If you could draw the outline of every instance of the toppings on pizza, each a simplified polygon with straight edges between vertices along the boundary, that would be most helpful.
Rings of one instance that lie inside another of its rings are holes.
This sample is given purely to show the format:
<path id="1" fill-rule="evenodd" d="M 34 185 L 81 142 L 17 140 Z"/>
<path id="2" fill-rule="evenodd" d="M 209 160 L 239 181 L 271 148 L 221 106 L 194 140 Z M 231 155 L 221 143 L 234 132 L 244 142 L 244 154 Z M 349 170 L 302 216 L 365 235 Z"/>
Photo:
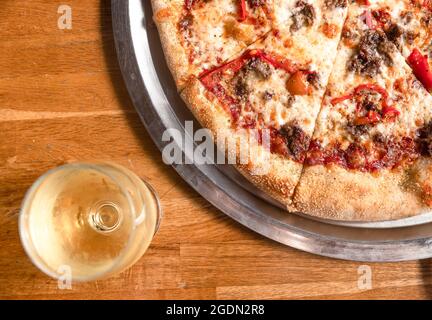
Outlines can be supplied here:
<path id="1" fill-rule="evenodd" d="M 300 162 L 304 160 L 310 138 L 296 121 L 290 119 L 288 114 L 296 104 L 296 96 L 312 95 L 314 90 L 319 87 L 319 77 L 317 73 L 308 69 L 308 67 L 292 61 L 279 55 L 261 50 L 255 49 L 246 52 L 241 56 L 221 66 L 205 72 L 201 75 L 200 80 L 207 90 L 212 93 L 217 100 L 229 114 L 231 118 L 231 124 L 234 129 L 242 128 L 264 130 L 269 130 L 271 141 L 271 152 Z"/>
<path id="2" fill-rule="evenodd" d="M 392 66 L 393 62 L 392 53 L 393 55 L 394 47 L 389 42 L 383 32 L 375 30 L 367 30 L 362 36 L 349 62 L 348 67 L 349 70 L 366 76 L 373 77 L 380 73 L 383 64 L 386 66 Z"/>
<path id="3" fill-rule="evenodd" d="M 192 79 L 196 77 L 204 70 L 220 64 L 239 53 L 251 44 L 268 33 L 273 26 L 274 8 L 273 0 L 152 0 L 155 12 L 154 18 L 162 37 L 162 42 L 169 66 L 180 90 Z"/>
<path id="4" fill-rule="evenodd" d="M 352 142 L 347 147 L 343 147 L 338 142 L 323 147 L 319 140 L 313 140 L 310 147 L 306 161 L 306 165 L 337 165 L 347 169 L 368 172 L 374 172 L 384 169 L 395 169 L 405 164 L 410 163 L 417 159 L 420 155 L 419 147 L 412 138 L 406 137 L 399 139 L 395 137 L 390 137 L 386 138 L 380 135 L 372 137 L 369 143 Z"/>
<path id="5" fill-rule="evenodd" d="M 427 61 L 423 57 L 432 57 L 432 12 L 430 4 L 430 0 L 406 0 L 384 1 L 374 1 L 364 3 L 360 3 L 367 7 L 362 15 L 365 25 L 371 30 L 379 30 L 385 33 L 386 38 L 396 46 L 408 60 L 411 66 L 416 65 L 414 73 L 425 86 L 428 91 L 431 91 L 430 80 L 424 66 L 428 66 Z M 423 55 L 419 54 L 423 51 Z M 422 67 L 418 67 L 419 63 Z"/>
<path id="6" fill-rule="evenodd" d="M 226 41 L 240 41 L 238 45 L 243 46 L 251 43 L 270 29 L 269 14 L 270 10 L 267 6 L 267 0 L 254 1 L 250 0 L 235 0 L 225 1 L 218 3 L 214 0 L 185 0 L 185 9 L 179 21 L 178 26 L 183 46 L 187 49 L 190 63 L 201 62 L 202 54 L 209 55 L 209 63 L 214 64 L 218 64 L 226 59 L 216 57 L 212 59 L 211 55 L 219 53 L 223 53 Z M 214 42 L 216 52 L 202 52 L 200 48 L 206 41 L 210 42 Z M 237 12 L 229 12 L 230 5 L 229 2 L 237 2 Z M 230 51 L 230 55 L 236 53 Z"/>
<path id="7" fill-rule="evenodd" d="M 295 5 L 295 9 L 292 16 L 292 20 L 291 31 L 296 31 L 302 28 L 303 27 L 309 27 L 313 25 L 315 18 L 316 14 L 313 5 L 310 4 L 302 0 L 298 0 Z"/>
<path id="8" fill-rule="evenodd" d="M 350 38 L 350 42 L 341 41 L 338 61 L 348 60 L 346 68 L 340 65 L 335 67 L 327 89 L 327 98 L 324 102 L 311 147 L 308 152 L 306 165 L 337 165 L 347 169 L 369 172 L 385 169 L 394 169 L 414 161 L 422 155 L 427 154 L 429 134 L 428 125 L 416 131 L 416 124 L 404 122 L 408 120 L 406 113 L 414 104 L 427 105 L 431 98 L 419 89 L 412 78 L 408 65 L 396 50 L 394 44 L 388 40 L 388 36 L 381 29 L 390 22 L 390 15 L 383 10 L 363 10 L 358 6 L 358 19 L 352 13 L 345 26 L 344 37 Z M 408 59 L 420 80 L 428 79 L 429 70 L 424 57 L 419 52 Z M 416 123 L 421 123 L 421 115 L 418 115 L 419 119 Z M 352 78 L 351 73 L 357 75 Z"/>
<path id="9" fill-rule="evenodd" d="M 334 105 L 347 100 L 354 100 L 356 104 L 354 124 L 358 126 L 369 125 L 373 125 L 383 121 L 394 121 L 395 119 L 400 113 L 397 109 L 389 104 L 389 96 L 387 90 L 375 84 L 363 84 L 356 87 L 351 94 L 348 94 L 331 100 L 331 104 Z"/>
<path id="10" fill-rule="evenodd" d="M 419 145 L 419 149 L 422 155 L 431 157 L 432 155 L 432 121 L 431 121 L 426 124 L 426 125 L 422 127 L 416 132 L 417 140 L 417 141 Z"/>
<path id="11" fill-rule="evenodd" d="M 246 0 L 239 0 L 239 21 L 243 21 L 242 22 L 246 20 L 248 15 L 247 9 Z"/>
<path id="12" fill-rule="evenodd" d="M 431 68 L 429 61 L 431 35 L 431 29 L 426 27 L 429 13 L 429 4 L 421 0 L 402 0 L 388 1 L 366 0 L 350 5 L 348 18 L 344 26 L 338 53 L 323 103 L 308 150 L 302 175 L 293 198 L 295 207 L 310 213 L 324 217 L 340 217 L 351 220 L 383 220 L 418 214 L 432 204 L 432 97 L 427 91 L 431 92 L 432 81 Z"/>
<path id="13" fill-rule="evenodd" d="M 341 8 L 345 8 L 347 5 L 348 0 L 325 0 L 325 6 L 329 9 Z"/>
<path id="14" fill-rule="evenodd" d="M 429 64 L 427 55 L 423 56 L 418 49 L 414 49 L 410 56 L 406 59 L 412 68 L 414 73 L 427 90 L 432 94 L 432 70 Z"/>
<path id="15" fill-rule="evenodd" d="M 336 25 L 332 24 L 325 22 L 322 27 L 322 31 L 325 36 L 330 39 L 335 38 L 339 33 L 339 31 Z"/>
<path id="16" fill-rule="evenodd" d="M 279 147 L 283 150 L 277 150 L 280 154 L 284 155 L 288 154 L 296 161 L 303 162 L 310 142 L 310 138 L 297 123 L 293 123 L 283 125 L 279 131 L 275 132 L 276 136 L 281 137 L 281 143 Z M 276 143 L 272 143 L 272 147 L 274 147 Z"/>
<path id="17" fill-rule="evenodd" d="M 313 88 L 317 85 L 318 81 L 317 74 L 316 72 L 311 72 L 307 71 L 299 70 L 292 75 L 288 80 L 286 86 L 290 94 L 294 96 L 299 95 L 308 95 L 312 94 Z"/>
<path id="18" fill-rule="evenodd" d="M 270 132 L 271 153 L 277 156 L 300 164 L 304 162 L 313 130 L 314 123 L 320 107 L 332 66 L 341 32 L 346 12 L 346 1 L 320 1 L 301 0 L 292 2 L 281 1 L 288 11 L 285 18 L 286 25 L 281 25 L 261 40 L 253 45 L 253 49 L 248 50 L 238 57 L 202 73 L 199 78 L 206 91 L 207 100 L 216 100 L 230 118 L 230 124 L 234 130 L 240 128 L 266 130 Z M 283 12 L 279 11 L 279 19 L 283 16 Z M 320 30 L 319 37 L 314 36 Z"/>

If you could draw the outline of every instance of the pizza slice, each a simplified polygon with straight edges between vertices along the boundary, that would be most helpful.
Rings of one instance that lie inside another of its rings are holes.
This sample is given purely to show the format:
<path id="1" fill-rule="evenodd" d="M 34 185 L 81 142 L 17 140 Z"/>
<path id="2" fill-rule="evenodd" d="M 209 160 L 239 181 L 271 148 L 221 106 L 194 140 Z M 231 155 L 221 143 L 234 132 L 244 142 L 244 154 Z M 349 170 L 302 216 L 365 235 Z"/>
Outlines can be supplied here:
<path id="1" fill-rule="evenodd" d="M 380 29 L 384 31 L 388 37 L 402 53 L 412 68 L 415 74 L 429 92 L 432 92 L 432 71 L 428 60 L 432 59 L 432 0 L 369 0 L 364 12 L 362 18 L 371 30 Z"/>
<path id="2" fill-rule="evenodd" d="M 414 75 L 403 56 L 381 28 L 371 28 L 364 16 L 366 6 L 353 4 L 350 8 L 348 17 L 344 27 L 335 66 L 332 72 L 310 147 L 307 154 L 304 170 L 294 196 L 294 205 L 299 210 L 318 217 L 339 220 L 368 221 L 396 219 L 419 214 L 430 210 L 432 203 L 432 108 L 432 98 Z"/>
<path id="3" fill-rule="evenodd" d="M 273 0 L 152 0 L 154 15 L 154 20 L 158 28 L 168 65 L 180 90 L 182 89 L 190 78 L 198 75 L 204 70 L 220 64 L 238 53 L 271 30 L 273 13 Z"/>
<path id="4" fill-rule="evenodd" d="M 240 162 L 239 143 L 227 150 L 228 158 L 233 155 L 236 160 L 238 169 L 256 185 L 279 201 L 287 205 L 291 205 L 292 195 L 301 173 L 304 161 L 330 73 L 333 66 L 347 10 L 347 4 L 335 6 L 327 5 L 333 1 L 324 0 L 310 1 L 300 0 L 294 1 L 287 18 L 287 23 L 282 23 L 236 58 L 204 72 L 184 89 L 182 97 L 204 127 L 211 129 L 218 145 L 221 140 L 240 138 L 253 132 L 258 144 L 251 148 L 258 149 L 256 154 L 266 153 L 267 157 L 251 157 L 245 162 Z M 268 149 L 263 144 L 265 133 L 268 133 Z"/>

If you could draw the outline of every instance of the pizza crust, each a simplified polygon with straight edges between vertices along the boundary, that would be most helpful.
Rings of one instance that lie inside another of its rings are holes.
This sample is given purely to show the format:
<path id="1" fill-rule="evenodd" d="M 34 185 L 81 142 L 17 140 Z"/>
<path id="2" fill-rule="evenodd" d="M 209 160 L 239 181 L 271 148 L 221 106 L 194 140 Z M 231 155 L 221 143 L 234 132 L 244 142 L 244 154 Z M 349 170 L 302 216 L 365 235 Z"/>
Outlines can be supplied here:
<path id="1" fill-rule="evenodd" d="M 265 161 L 255 158 L 251 158 L 249 164 L 236 164 L 236 168 L 250 181 L 259 188 L 287 207 L 291 206 L 291 201 L 294 190 L 299 180 L 302 168 L 302 164 L 269 152 L 262 147 L 263 146 L 253 146 L 261 150 L 251 150 L 254 152 L 267 152 Z M 235 130 L 230 128 L 230 119 L 227 113 L 214 98 L 214 102 L 208 99 L 212 97 L 198 79 L 195 79 L 182 91 L 181 96 L 202 126 L 212 131 L 216 144 L 221 135 L 232 137 L 238 136 Z M 238 147 L 227 150 L 227 158 L 234 155 L 236 159 L 240 159 L 239 151 Z M 266 174 L 254 174 L 264 168 L 269 168 Z"/>
<path id="2" fill-rule="evenodd" d="M 176 84 L 179 90 L 183 89 L 186 84 L 191 73 L 189 69 L 188 55 L 187 52 L 180 42 L 180 38 L 178 32 L 177 22 L 179 21 L 182 11 L 183 1 L 170 1 L 168 5 L 166 0 L 151 0 L 154 14 L 154 21 L 158 29 L 167 64 L 172 74 Z"/>
<path id="3" fill-rule="evenodd" d="M 357 221 L 380 221 L 400 219 L 425 213 L 429 210 L 421 200 L 421 191 L 416 180 L 416 173 L 410 170 L 390 171 L 386 170 L 376 175 L 368 173 L 352 171 L 336 166 L 327 167 L 323 166 L 313 166 L 305 168 L 294 196 L 294 206 L 300 211 L 321 218 L 334 220 Z"/>

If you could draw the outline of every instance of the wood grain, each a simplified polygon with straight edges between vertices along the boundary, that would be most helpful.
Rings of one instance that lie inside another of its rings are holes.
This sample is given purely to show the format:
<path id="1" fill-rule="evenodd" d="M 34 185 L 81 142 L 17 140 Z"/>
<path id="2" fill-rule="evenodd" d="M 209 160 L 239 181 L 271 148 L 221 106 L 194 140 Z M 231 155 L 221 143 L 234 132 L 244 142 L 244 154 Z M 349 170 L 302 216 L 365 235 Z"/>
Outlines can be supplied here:
<path id="1" fill-rule="evenodd" d="M 225 299 L 270 298 L 323 299 L 329 298 L 392 299 L 432 298 L 432 260 L 382 264 L 369 264 L 372 269 L 372 290 L 360 290 L 357 284 L 359 263 L 329 259 L 298 251 L 266 239 L 235 223 L 210 205 L 182 181 L 172 169 L 162 164 L 161 157 L 139 121 L 124 86 L 116 59 L 111 26 L 109 1 L 81 0 L 67 1 L 73 10 L 73 30 L 61 30 L 57 29 L 58 7 L 64 1 L 44 0 L 3 0 L 0 10 L 0 225 L 0 299 Z M 74 284 L 73 290 L 59 290 L 56 282 L 43 275 L 30 263 L 20 244 L 17 227 L 17 217 L 23 195 L 32 182 L 46 170 L 67 162 L 85 160 L 111 160 L 128 167 L 153 184 L 160 195 L 165 214 L 161 229 L 145 256 L 134 266 L 125 272 L 107 280 L 84 284 Z"/>

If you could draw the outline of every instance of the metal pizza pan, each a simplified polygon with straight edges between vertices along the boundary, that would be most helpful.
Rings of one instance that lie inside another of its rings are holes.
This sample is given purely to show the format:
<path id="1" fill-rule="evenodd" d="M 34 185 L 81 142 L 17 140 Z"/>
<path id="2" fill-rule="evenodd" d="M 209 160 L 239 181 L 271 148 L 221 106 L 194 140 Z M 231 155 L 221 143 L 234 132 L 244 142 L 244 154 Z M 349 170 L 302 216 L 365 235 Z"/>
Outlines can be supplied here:
<path id="1" fill-rule="evenodd" d="M 173 167 L 183 179 L 212 204 L 234 220 L 266 237 L 295 248 L 320 255 L 336 258 L 359 261 L 397 261 L 421 259 L 432 257 L 432 214 L 393 221 L 371 222 L 349 222 L 315 219 L 302 213 L 290 214 L 279 204 L 253 186 L 230 165 L 194 164 L 178 164 Z M 193 133 L 186 130 L 185 123 L 194 119 L 178 94 L 174 83 L 165 62 L 157 30 L 152 20 L 152 12 L 150 0 L 112 0 L 112 11 L 113 27 L 119 63 L 131 98 L 142 121 L 154 142 L 161 151 L 169 143 L 178 145 L 187 159 L 189 155 L 185 148 L 184 139 L 193 141 Z M 169 141 L 163 141 L 162 136 L 169 129 L 181 132 L 181 138 L 174 138 Z M 200 128 L 198 123 L 194 121 L 194 128 Z"/>

